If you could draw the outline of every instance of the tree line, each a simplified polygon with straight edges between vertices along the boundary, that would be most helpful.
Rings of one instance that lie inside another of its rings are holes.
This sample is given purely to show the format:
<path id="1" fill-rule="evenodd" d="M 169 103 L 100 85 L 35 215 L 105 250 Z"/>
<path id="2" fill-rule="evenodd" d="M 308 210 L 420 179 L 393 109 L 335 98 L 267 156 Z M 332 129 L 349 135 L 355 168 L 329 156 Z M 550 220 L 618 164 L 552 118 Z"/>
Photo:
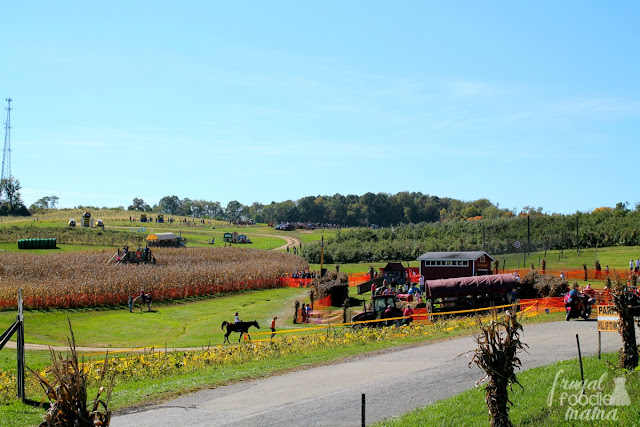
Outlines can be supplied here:
<path id="1" fill-rule="evenodd" d="M 485 199 L 467 202 L 450 198 L 442 198 L 415 192 L 402 192 L 395 194 L 379 193 L 375 194 L 369 192 L 361 196 L 355 195 L 309 196 L 296 200 L 289 200 L 267 204 L 255 202 L 250 205 L 245 205 L 235 200 L 222 207 L 221 202 L 187 198 L 181 199 L 176 195 L 163 197 L 157 204 L 152 206 L 140 198 L 134 198 L 128 210 L 132 211 L 149 212 L 227 220 L 251 219 L 259 223 L 270 223 L 296 222 L 334 224 L 347 227 L 365 227 L 372 226 L 387 227 L 395 224 L 446 221 L 482 216 L 484 218 L 500 218 L 514 216 L 514 212 L 500 207 Z M 525 207 L 526 211 L 541 212 L 541 208 L 533 208 Z"/>
<path id="2" fill-rule="evenodd" d="M 431 223 L 407 224 L 380 229 L 363 228 L 340 230 L 334 238 L 324 240 L 324 261 L 328 263 L 345 263 L 376 262 L 392 260 L 405 261 L 415 260 L 425 252 L 438 251 L 486 251 L 491 254 L 500 254 L 530 251 L 640 245 L 640 210 L 631 211 L 622 203 L 615 208 L 599 208 L 590 213 L 578 213 L 570 215 L 521 214 L 517 216 L 489 219 L 443 221 Z M 320 243 L 307 243 L 303 255 L 310 263 L 319 263 L 321 254 Z"/>

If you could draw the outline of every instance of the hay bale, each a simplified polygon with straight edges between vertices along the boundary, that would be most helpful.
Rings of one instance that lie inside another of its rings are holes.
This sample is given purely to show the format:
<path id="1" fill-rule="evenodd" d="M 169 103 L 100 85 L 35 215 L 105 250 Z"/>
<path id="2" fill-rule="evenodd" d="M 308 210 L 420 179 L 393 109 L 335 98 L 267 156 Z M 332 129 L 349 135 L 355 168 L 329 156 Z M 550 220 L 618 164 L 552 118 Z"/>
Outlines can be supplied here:
<path id="1" fill-rule="evenodd" d="M 566 291 L 568 284 L 567 279 L 548 274 L 541 274 L 534 270 L 530 270 L 522 281 L 522 293 L 524 297 L 534 296 L 541 298 L 548 297 L 558 297 Z"/>
<path id="2" fill-rule="evenodd" d="M 315 299 L 322 299 L 330 295 L 331 296 L 332 306 L 337 307 L 341 307 L 345 300 L 349 298 L 348 276 L 344 273 L 330 272 L 323 277 L 314 281 L 315 293 Z"/>

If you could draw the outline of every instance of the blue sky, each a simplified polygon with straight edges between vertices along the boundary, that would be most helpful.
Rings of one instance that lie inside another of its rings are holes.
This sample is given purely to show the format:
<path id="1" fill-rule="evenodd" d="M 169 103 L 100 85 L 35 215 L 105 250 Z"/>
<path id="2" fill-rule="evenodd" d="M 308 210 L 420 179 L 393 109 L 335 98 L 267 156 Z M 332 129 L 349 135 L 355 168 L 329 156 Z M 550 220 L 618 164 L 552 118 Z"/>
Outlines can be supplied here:
<path id="1" fill-rule="evenodd" d="M 81 205 L 128 206 L 136 196 L 154 205 L 164 196 L 244 203 L 295 200 L 305 196 L 410 191 L 465 200 L 484 198 L 510 209 L 540 205 L 545 212 L 572 213 L 627 201 L 632 208 L 640 199 L 637 187 L 640 157 L 639 2 L 564 1 L 514 2 L 341 1 L 305 2 L 42 2 L 3 3 L 0 49 L 0 98 L 12 97 L 11 169 L 22 186 L 22 197 L 27 206 L 42 196 L 57 195 L 61 208 Z"/>

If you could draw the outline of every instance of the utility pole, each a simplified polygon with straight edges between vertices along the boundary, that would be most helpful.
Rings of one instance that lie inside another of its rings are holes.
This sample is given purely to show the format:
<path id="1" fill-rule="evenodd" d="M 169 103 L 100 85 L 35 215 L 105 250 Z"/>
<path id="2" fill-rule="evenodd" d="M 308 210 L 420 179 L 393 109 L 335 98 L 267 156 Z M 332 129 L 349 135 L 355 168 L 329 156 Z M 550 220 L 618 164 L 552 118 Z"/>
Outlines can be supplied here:
<path id="1" fill-rule="evenodd" d="M 530 215 L 527 215 L 527 239 L 528 237 L 527 244 L 527 248 L 526 253 L 528 254 L 531 249 L 530 240 Z"/>
<path id="2" fill-rule="evenodd" d="M 1 178 L 3 181 L 11 178 L 11 154 L 10 131 L 11 127 L 10 120 L 11 103 L 12 99 L 7 97 L 6 101 L 8 102 L 7 113 L 7 117 L 5 123 L 5 134 L 2 165 Z"/>
<path id="3" fill-rule="evenodd" d="M 320 268 L 321 266 L 320 273 L 320 277 L 324 276 L 323 275 L 323 271 L 324 255 L 324 238 L 322 234 L 321 239 L 321 251 Z"/>
<path id="4" fill-rule="evenodd" d="M 576 214 L 576 240 L 577 250 L 578 258 L 580 253 L 579 234 L 579 216 L 580 215 Z"/>

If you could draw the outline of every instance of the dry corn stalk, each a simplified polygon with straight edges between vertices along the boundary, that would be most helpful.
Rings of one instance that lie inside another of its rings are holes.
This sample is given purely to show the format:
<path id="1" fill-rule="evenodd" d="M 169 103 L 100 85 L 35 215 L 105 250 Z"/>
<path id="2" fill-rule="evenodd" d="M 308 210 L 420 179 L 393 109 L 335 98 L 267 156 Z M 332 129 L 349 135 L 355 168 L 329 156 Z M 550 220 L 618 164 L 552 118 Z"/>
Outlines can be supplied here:
<path id="1" fill-rule="evenodd" d="M 513 384 L 517 384 L 521 386 L 516 377 L 515 370 L 521 368 L 521 362 L 516 353 L 528 346 L 520 341 L 522 326 L 517 320 L 516 307 L 514 306 L 511 311 L 506 311 L 502 319 L 498 318 L 497 312 L 493 309 L 492 320 L 484 325 L 479 318 L 480 333 L 474 337 L 478 345 L 470 364 L 476 363 L 487 375 L 476 382 L 476 386 L 485 382 L 486 401 L 492 426 L 506 427 L 512 425 L 508 413 L 509 408 L 512 403 L 508 397 L 508 389 L 511 389 Z"/>
<path id="2" fill-rule="evenodd" d="M 631 275 L 629 283 L 625 284 L 620 278 L 618 274 L 616 274 L 615 282 L 611 288 L 611 294 L 613 302 L 620 316 L 620 321 L 618 329 L 623 341 L 623 346 L 619 352 L 619 366 L 629 370 L 633 370 L 638 366 L 639 360 L 637 342 L 635 334 L 634 313 L 634 305 L 638 304 L 637 298 L 630 288 L 637 286 L 637 276 L 634 274 Z"/>
<path id="3" fill-rule="evenodd" d="M 56 355 L 50 346 L 52 364 L 47 372 L 53 377 L 51 381 L 39 373 L 29 369 L 37 378 L 44 390 L 47 398 L 51 404 L 45 415 L 40 427 L 51 426 L 110 426 L 111 412 L 108 406 L 114 383 L 114 371 L 107 379 L 108 353 L 105 359 L 98 383 L 98 391 L 92 403 L 87 407 L 86 373 L 84 362 L 79 362 L 75 344 L 75 338 L 69 321 L 71 337 L 68 339 L 71 356 L 64 359 L 61 355 Z M 108 383 L 107 387 L 101 386 L 106 379 Z M 105 399 L 100 397 L 106 392 Z"/>

